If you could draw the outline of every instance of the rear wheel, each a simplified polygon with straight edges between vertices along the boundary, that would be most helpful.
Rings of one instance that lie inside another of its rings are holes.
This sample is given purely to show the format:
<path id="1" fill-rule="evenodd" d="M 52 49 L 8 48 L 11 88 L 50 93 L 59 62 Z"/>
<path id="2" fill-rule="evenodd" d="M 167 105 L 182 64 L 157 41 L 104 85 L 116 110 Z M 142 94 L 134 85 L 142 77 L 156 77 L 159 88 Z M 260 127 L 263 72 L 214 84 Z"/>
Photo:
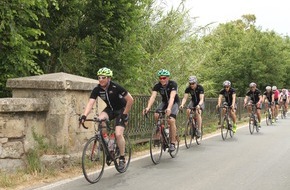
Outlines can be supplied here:
<path id="1" fill-rule="evenodd" d="M 266 120 L 266 124 L 269 125 L 271 125 L 272 122 L 271 121 L 270 114 L 269 116 L 269 111 L 266 111 L 265 116 Z"/>
<path id="2" fill-rule="evenodd" d="M 82 169 L 84 176 L 87 181 L 91 183 L 95 183 L 98 182 L 103 174 L 105 165 L 105 154 L 103 150 L 103 145 L 99 143 L 97 137 L 92 137 L 92 138 L 88 140 L 88 141 L 84 147 L 82 155 Z"/>
<path id="3" fill-rule="evenodd" d="M 193 134 L 193 128 L 192 124 L 193 126 L 192 122 L 188 121 L 186 126 L 184 134 L 185 144 L 186 148 L 190 148 L 192 144 Z"/>
<path id="4" fill-rule="evenodd" d="M 226 118 L 223 118 L 221 121 L 221 131 L 222 139 L 225 140 L 226 140 L 228 133 L 228 127 Z"/>
<path id="5" fill-rule="evenodd" d="M 119 168 L 119 162 L 120 154 L 119 149 L 116 145 L 115 151 L 113 152 L 115 152 L 114 161 L 115 167 L 118 172 L 123 173 L 128 169 L 130 163 L 131 157 L 131 145 L 130 140 L 127 134 L 125 135 L 124 133 L 125 145 L 125 167 L 123 168 Z"/>
<path id="6" fill-rule="evenodd" d="M 158 164 L 160 161 L 162 155 L 163 143 L 161 132 L 159 126 L 158 129 L 154 125 L 152 132 L 150 140 L 150 155 L 152 160 L 154 164 Z"/>
<path id="7" fill-rule="evenodd" d="M 198 139 L 196 135 L 195 134 L 195 138 L 197 145 L 200 145 L 202 140 L 203 132 L 203 127 L 201 126 L 200 136 Z M 197 124 L 196 123 L 196 125 L 197 125 Z"/>

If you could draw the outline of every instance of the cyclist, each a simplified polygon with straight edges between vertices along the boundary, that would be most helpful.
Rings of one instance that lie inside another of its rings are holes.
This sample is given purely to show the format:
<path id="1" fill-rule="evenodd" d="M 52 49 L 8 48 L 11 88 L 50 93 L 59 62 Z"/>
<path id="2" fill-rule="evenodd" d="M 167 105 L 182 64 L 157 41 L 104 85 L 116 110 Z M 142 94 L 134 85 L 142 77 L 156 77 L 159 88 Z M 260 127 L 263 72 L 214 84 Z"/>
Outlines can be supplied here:
<path id="1" fill-rule="evenodd" d="M 282 91 L 279 98 L 280 106 L 281 108 L 283 103 L 285 106 L 286 114 L 288 110 L 288 106 L 289 100 L 288 93 L 286 89 L 282 89 Z"/>
<path id="2" fill-rule="evenodd" d="M 120 150 L 119 169 L 123 169 L 126 163 L 125 160 L 125 140 L 123 135 L 125 127 L 128 121 L 129 117 L 129 112 L 134 101 L 130 93 L 121 86 L 111 80 L 113 73 L 110 69 L 104 67 L 99 69 L 97 73 L 99 82 L 99 84 L 92 90 L 89 101 L 87 105 L 83 114 L 80 119 L 80 122 L 83 123 L 90 112 L 92 108 L 96 101 L 96 98 L 99 97 L 105 102 L 107 106 L 99 115 L 99 119 L 107 119 L 111 120 L 115 119 L 115 133 L 118 146 Z"/>
<path id="3" fill-rule="evenodd" d="M 169 116 L 168 119 L 168 123 L 170 127 L 169 130 L 170 135 L 170 139 L 171 145 L 170 143 L 169 151 L 174 151 L 175 149 L 176 137 L 176 117 L 178 113 L 178 109 L 179 99 L 177 92 L 177 84 L 174 80 L 170 80 L 170 73 L 168 70 L 162 69 L 156 74 L 159 78 L 159 82 L 155 84 L 152 90 L 151 95 L 148 102 L 147 107 L 143 110 L 143 114 L 146 114 L 150 109 L 154 102 L 158 92 L 159 92 L 162 97 L 162 101 L 159 105 L 156 110 L 165 110 L 167 116 Z M 158 113 L 155 113 L 154 115 L 156 122 L 158 118 Z"/>
<path id="4" fill-rule="evenodd" d="M 265 112 L 267 111 L 269 106 L 271 106 L 271 110 L 272 114 L 271 112 L 272 116 L 271 114 L 272 121 L 274 124 L 274 110 L 275 106 L 274 97 L 274 92 L 273 94 L 271 86 L 266 86 L 266 90 L 263 94 L 263 98 L 262 102 L 266 103 L 265 104 Z"/>
<path id="5" fill-rule="evenodd" d="M 278 120 L 278 116 L 279 104 L 279 99 L 280 93 L 276 86 L 274 86 L 273 85 L 272 90 L 274 94 L 274 98 L 275 108 L 274 116 L 275 115 L 276 120 Z"/>
<path id="6" fill-rule="evenodd" d="M 261 108 L 260 106 L 262 102 L 262 96 L 260 90 L 256 87 L 256 83 L 253 82 L 249 84 L 250 89 L 246 94 L 246 96 L 244 100 L 244 106 L 248 105 L 248 113 L 251 114 L 252 108 L 251 104 L 256 104 L 257 109 L 258 125 L 260 129 L 261 125 L 261 123 L 260 125 L 261 119 L 261 114 L 260 110 Z M 250 99 L 250 101 L 247 100 Z"/>
<path id="7" fill-rule="evenodd" d="M 218 107 L 221 107 L 222 100 L 223 96 L 225 99 L 225 103 L 226 101 L 229 107 L 230 105 L 231 109 L 230 114 L 233 121 L 233 132 L 235 133 L 237 128 L 236 121 L 236 107 L 237 109 L 236 100 L 236 94 L 235 89 L 231 87 L 231 82 L 227 80 L 223 82 L 223 86 L 224 88 L 220 91 L 218 99 Z M 223 109 L 223 114 L 225 114 L 226 109 Z"/>
<path id="8" fill-rule="evenodd" d="M 191 97 L 191 100 L 188 105 L 187 108 L 194 107 L 196 107 L 197 125 L 198 123 L 197 137 L 199 138 L 201 135 L 202 117 L 201 118 L 202 111 L 204 108 L 204 89 L 202 85 L 198 84 L 198 82 L 196 76 L 190 76 L 189 79 L 189 85 L 185 90 L 185 91 L 180 107 L 180 109 L 183 109 L 184 105 L 186 102 L 189 95 L 190 93 Z M 191 109 L 187 109 L 187 116 L 189 119 L 190 110 Z"/>

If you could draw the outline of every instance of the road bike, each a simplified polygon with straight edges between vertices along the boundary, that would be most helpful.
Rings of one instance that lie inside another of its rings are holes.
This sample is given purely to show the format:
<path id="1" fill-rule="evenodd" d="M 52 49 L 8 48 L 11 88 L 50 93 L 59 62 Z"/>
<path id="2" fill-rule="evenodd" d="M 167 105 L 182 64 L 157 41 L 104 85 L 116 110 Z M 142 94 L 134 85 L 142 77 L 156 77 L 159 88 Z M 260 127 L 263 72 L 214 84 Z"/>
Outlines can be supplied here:
<path id="1" fill-rule="evenodd" d="M 109 145 L 105 139 L 103 131 L 105 128 L 109 136 L 111 136 L 114 134 L 114 130 L 110 128 L 108 120 L 104 119 L 99 119 L 97 116 L 92 119 L 86 119 L 86 121 L 90 121 L 94 122 L 95 135 L 88 140 L 85 145 L 83 149 L 82 158 L 82 169 L 84 176 L 87 181 L 91 183 L 95 183 L 99 181 L 102 176 L 104 171 L 105 163 L 109 166 L 113 162 L 117 171 L 120 173 L 124 173 L 128 168 L 130 163 L 131 157 L 131 146 L 130 141 L 127 134 L 124 132 L 124 138 L 126 143 L 125 148 L 125 167 L 121 168 L 120 169 L 119 164 L 120 152 L 114 137 L 113 143 Z M 86 129 L 89 129 L 83 124 L 81 125 Z M 106 123 L 105 125 L 102 123 Z"/>
<path id="2" fill-rule="evenodd" d="M 220 108 L 221 110 L 220 109 L 221 113 L 224 108 L 225 110 L 225 111 L 223 119 L 221 121 L 221 135 L 223 140 L 226 140 L 228 136 L 228 135 L 232 138 L 234 135 L 234 133 L 232 129 L 233 128 L 233 124 L 232 120 L 230 116 L 230 113 L 231 107 L 229 107 L 227 102 L 224 102 L 222 107 Z"/>
<path id="3" fill-rule="evenodd" d="M 252 133 L 253 135 L 255 128 L 257 133 L 258 133 L 260 129 L 259 125 L 258 127 L 257 108 L 256 104 L 250 104 L 252 105 L 247 105 L 252 107 L 251 113 L 249 117 L 249 129 L 251 135 Z"/>
<path id="4" fill-rule="evenodd" d="M 169 155 L 173 158 L 175 158 L 178 152 L 179 148 L 179 133 L 177 128 L 176 131 L 176 137 L 175 150 L 173 151 L 169 151 L 169 149 L 171 142 L 171 136 L 169 131 L 171 130 L 169 125 L 168 124 L 167 119 L 165 115 L 165 111 L 159 110 L 156 112 L 149 111 L 149 112 L 158 114 L 158 119 L 152 130 L 151 136 L 150 139 L 150 153 L 151 159 L 154 164 L 159 164 L 162 156 L 162 153 L 166 151 L 168 149 Z M 146 115 L 147 119 L 148 117 L 148 112 Z"/>
<path id="5" fill-rule="evenodd" d="M 272 116 L 271 103 L 269 103 L 268 106 L 268 108 L 265 112 L 266 124 L 268 125 L 272 125 Z"/>
<path id="6" fill-rule="evenodd" d="M 281 114 L 281 119 L 285 119 L 286 117 L 286 110 L 285 103 L 287 102 L 283 102 L 281 106 L 281 110 L 280 108 L 281 113 L 280 116 Z"/>
<path id="7" fill-rule="evenodd" d="M 196 107 L 191 107 L 187 109 L 190 109 L 189 118 L 187 122 L 186 127 L 184 133 L 184 137 L 186 148 L 190 148 L 192 144 L 192 141 L 195 139 L 196 142 L 199 146 L 201 143 L 203 131 L 202 126 L 201 129 L 200 136 L 198 136 L 198 128 L 196 112 Z"/>

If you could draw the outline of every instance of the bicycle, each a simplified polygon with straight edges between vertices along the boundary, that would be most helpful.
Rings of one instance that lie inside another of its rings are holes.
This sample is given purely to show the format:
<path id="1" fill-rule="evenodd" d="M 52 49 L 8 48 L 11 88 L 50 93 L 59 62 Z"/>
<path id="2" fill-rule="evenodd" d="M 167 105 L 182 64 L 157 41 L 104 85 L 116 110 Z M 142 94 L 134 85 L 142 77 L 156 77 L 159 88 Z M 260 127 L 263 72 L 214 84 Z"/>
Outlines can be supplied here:
<path id="1" fill-rule="evenodd" d="M 256 116 L 257 111 L 257 107 L 256 104 L 251 104 L 252 108 L 252 109 L 249 119 L 249 129 L 251 135 L 252 133 L 253 135 L 255 128 L 257 133 L 258 133 L 260 129 L 258 125 L 257 114 Z"/>
<path id="2" fill-rule="evenodd" d="M 222 107 L 220 108 L 222 109 L 226 109 L 223 119 L 221 121 L 221 135 L 223 140 L 226 140 L 228 135 L 229 134 L 231 138 L 234 136 L 234 133 L 232 129 L 233 126 L 232 121 L 230 115 L 230 110 L 231 108 L 229 107 L 227 102 L 224 102 Z"/>
<path id="3" fill-rule="evenodd" d="M 191 107 L 187 109 L 190 109 L 189 119 L 188 119 L 184 134 L 184 136 L 186 148 L 190 148 L 192 144 L 192 140 L 195 139 L 197 144 L 198 145 L 202 144 L 201 143 L 203 131 L 201 126 L 201 133 L 199 138 L 198 135 L 198 128 L 196 114 L 196 107 Z"/>
<path id="4" fill-rule="evenodd" d="M 266 124 L 268 125 L 272 125 L 273 124 L 272 120 L 272 116 L 271 103 L 268 103 L 268 108 L 265 112 Z"/>
<path id="5" fill-rule="evenodd" d="M 169 132 L 170 128 L 167 123 L 167 119 L 165 116 L 165 111 L 159 110 L 157 112 L 149 111 L 149 112 L 154 113 L 158 113 L 158 119 L 156 125 L 153 127 L 150 139 L 150 153 L 151 159 L 154 164 L 159 164 L 162 156 L 163 150 L 165 153 L 166 149 L 169 149 L 171 143 L 170 138 Z M 172 158 L 175 158 L 178 152 L 179 148 L 179 138 L 178 131 L 176 128 L 176 141 L 175 148 L 177 148 L 173 151 L 168 151 L 169 153 Z M 144 114 L 148 119 L 148 113 Z"/>
<path id="6" fill-rule="evenodd" d="M 85 178 L 88 182 L 92 183 L 96 183 L 100 180 L 104 172 L 105 162 L 109 167 L 112 161 L 113 162 L 117 171 L 120 173 L 124 173 L 128 168 L 130 163 L 131 157 L 131 146 L 130 141 L 127 134 L 124 134 L 125 142 L 126 140 L 125 151 L 125 159 L 126 163 L 124 168 L 120 169 L 118 163 L 120 155 L 119 149 L 116 143 L 116 139 L 114 138 L 114 143 L 110 146 L 114 147 L 110 149 L 106 141 L 103 136 L 103 129 L 106 128 L 109 135 L 115 134 L 109 125 L 108 120 L 104 119 L 100 119 L 96 117 L 92 119 L 86 119 L 86 121 L 90 121 L 94 122 L 95 135 L 88 140 L 84 147 L 82 155 L 82 170 Z M 81 125 L 86 129 L 89 129 L 83 124 Z M 106 126 L 101 125 L 105 121 Z"/>
<path id="7" fill-rule="evenodd" d="M 287 102 L 283 102 L 281 106 L 281 119 L 285 119 L 286 117 L 286 110 L 285 103 Z"/>

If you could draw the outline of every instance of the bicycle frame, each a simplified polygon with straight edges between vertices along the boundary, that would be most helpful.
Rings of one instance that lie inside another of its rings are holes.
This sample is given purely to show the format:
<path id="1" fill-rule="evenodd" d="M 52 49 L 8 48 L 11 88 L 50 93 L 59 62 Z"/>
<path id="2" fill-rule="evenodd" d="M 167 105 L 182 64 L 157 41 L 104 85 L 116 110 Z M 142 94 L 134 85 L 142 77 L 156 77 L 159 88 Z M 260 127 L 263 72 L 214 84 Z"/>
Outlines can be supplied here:
<path id="1" fill-rule="evenodd" d="M 224 114 L 223 118 L 221 122 L 221 131 L 222 139 L 225 140 L 226 140 L 228 133 L 229 133 L 231 138 L 232 138 L 234 133 L 233 134 L 232 127 L 232 126 L 230 122 L 231 115 L 230 114 L 230 107 L 229 107 L 227 102 L 224 102 L 222 107 L 221 108 L 222 111 L 220 112 L 224 112 Z M 225 109 L 225 112 L 222 110 Z M 227 123 L 224 123 L 225 122 Z"/>

